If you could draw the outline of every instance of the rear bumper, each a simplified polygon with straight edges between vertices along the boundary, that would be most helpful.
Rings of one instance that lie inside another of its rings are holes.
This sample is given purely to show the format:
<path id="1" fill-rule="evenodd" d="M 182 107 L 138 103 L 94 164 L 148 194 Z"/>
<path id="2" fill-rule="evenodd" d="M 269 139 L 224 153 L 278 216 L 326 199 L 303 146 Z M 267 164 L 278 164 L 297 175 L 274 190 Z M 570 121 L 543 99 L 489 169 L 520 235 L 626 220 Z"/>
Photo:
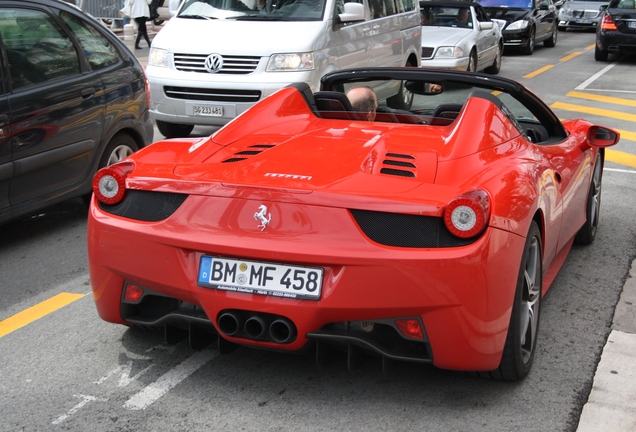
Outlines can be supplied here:
<path id="1" fill-rule="evenodd" d="M 284 214 L 286 206 L 293 207 L 312 222 L 311 230 L 301 225 L 302 236 L 291 233 L 268 236 L 255 229 L 252 233 L 235 227 L 233 233 L 216 231 L 209 212 L 225 213 L 222 205 L 207 206 L 203 197 L 190 196 L 174 215 L 163 222 L 143 223 L 112 216 L 92 204 L 89 215 L 89 264 L 92 288 L 98 312 L 104 320 L 123 324 L 140 323 L 128 305 L 122 306 L 122 294 L 125 283 L 133 283 L 151 290 L 154 296 L 168 298 L 165 303 L 176 305 L 162 309 L 150 304 L 145 316 L 155 320 L 144 323 L 162 325 L 169 321 L 203 323 L 207 320 L 226 340 L 243 345 L 298 352 L 312 341 L 319 340 L 346 343 L 351 337 L 370 347 L 374 340 L 365 341 L 363 328 L 351 333 L 342 332 L 355 326 L 365 327 L 364 323 L 378 324 L 372 327 L 389 331 L 387 320 L 410 317 L 420 320 L 424 328 L 424 338 L 409 342 L 421 344 L 421 357 L 411 356 L 412 361 L 429 361 L 441 368 L 464 370 L 493 370 L 499 365 L 507 332 L 524 239 L 505 231 L 489 227 L 479 240 L 467 246 L 435 249 L 400 248 L 381 246 L 363 236 L 348 210 L 280 204 L 277 210 Z M 322 294 L 319 300 L 299 300 L 205 288 L 197 285 L 200 258 L 204 254 L 324 268 Z M 266 337 L 250 338 L 241 333 L 229 334 L 219 327 L 219 318 L 227 311 L 265 318 L 267 328 L 276 317 L 292 322 L 295 339 L 281 343 Z M 192 318 L 180 316 L 182 307 L 192 311 Z M 375 351 L 391 357 L 391 350 L 376 347 Z M 236 211 L 236 203 L 227 207 L 226 211 Z M 339 230 L 328 230 L 326 225 L 339 226 Z M 200 216 L 192 217 L 194 208 Z"/>

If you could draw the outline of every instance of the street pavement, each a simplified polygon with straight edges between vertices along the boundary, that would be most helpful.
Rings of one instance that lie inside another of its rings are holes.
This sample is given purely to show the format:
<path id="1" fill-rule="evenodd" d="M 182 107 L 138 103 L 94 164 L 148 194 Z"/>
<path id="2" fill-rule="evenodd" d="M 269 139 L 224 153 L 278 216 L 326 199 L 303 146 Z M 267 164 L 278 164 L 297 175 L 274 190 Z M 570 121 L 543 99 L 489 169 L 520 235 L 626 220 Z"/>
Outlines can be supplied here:
<path id="1" fill-rule="evenodd" d="M 615 310 L 612 327 L 595 374 L 591 391 L 580 418 L 577 432 L 597 432 L 601 431 L 624 432 L 636 432 L 636 266 L 636 259 L 632 264 L 629 276 L 624 284 L 621 296 Z M 124 29 L 112 29 L 126 44 L 145 67 L 149 49 L 142 40 L 141 49 L 134 49 L 134 30 L 130 27 Z M 162 27 L 148 25 L 148 33 L 151 39 Z"/>

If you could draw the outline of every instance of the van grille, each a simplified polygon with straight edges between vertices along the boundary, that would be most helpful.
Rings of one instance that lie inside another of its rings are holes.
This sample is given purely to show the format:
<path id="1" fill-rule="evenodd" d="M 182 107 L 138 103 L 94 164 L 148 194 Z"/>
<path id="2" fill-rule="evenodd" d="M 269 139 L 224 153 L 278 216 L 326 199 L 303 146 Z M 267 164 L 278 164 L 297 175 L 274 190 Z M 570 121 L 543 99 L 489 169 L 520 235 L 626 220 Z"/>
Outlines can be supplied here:
<path id="1" fill-rule="evenodd" d="M 261 97 L 261 91 L 255 90 L 214 89 L 206 88 L 164 86 L 164 92 L 167 97 L 176 99 L 221 102 L 246 103 L 256 103 Z"/>
<path id="2" fill-rule="evenodd" d="M 223 56 L 223 67 L 216 73 L 221 74 L 248 74 L 255 71 L 261 58 L 257 56 Z M 208 56 L 207 54 L 197 54 L 175 53 L 174 58 L 175 68 L 180 71 L 204 73 L 209 73 L 205 67 L 205 61 Z"/>

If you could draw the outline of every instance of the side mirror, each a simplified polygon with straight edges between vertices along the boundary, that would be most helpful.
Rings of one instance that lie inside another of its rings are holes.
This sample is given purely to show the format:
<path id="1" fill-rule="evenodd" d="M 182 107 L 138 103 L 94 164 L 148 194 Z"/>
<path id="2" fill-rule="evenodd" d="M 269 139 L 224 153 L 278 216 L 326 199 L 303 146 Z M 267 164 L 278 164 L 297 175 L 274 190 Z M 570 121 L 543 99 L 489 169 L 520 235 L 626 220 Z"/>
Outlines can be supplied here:
<path id="1" fill-rule="evenodd" d="M 364 9 L 364 5 L 360 3 L 349 2 L 344 4 L 344 12 L 338 15 L 342 23 L 348 22 L 359 21 L 363 21 L 365 18 Z"/>
<path id="2" fill-rule="evenodd" d="M 488 22 L 479 22 L 479 26 L 480 30 L 489 30 L 493 29 L 494 25 L 495 24 L 491 21 L 486 21 Z"/>
<path id="3" fill-rule="evenodd" d="M 593 126 L 589 128 L 588 136 L 588 140 L 592 146 L 602 148 L 612 146 L 618 143 L 620 137 L 619 133 L 611 129 L 605 127 L 599 126 Z"/>

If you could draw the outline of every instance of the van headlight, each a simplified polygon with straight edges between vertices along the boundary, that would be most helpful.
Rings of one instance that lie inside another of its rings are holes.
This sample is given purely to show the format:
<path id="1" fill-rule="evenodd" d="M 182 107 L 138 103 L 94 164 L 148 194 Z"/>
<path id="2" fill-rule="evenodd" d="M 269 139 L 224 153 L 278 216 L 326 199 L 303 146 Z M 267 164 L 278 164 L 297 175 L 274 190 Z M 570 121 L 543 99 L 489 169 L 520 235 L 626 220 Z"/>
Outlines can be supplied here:
<path id="1" fill-rule="evenodd" d="M 466 55 L 463 49 L 459 47 L 454 47 L 448 46 L 450 47 L 439 47 L 436 54 L 435 53 L 435 58 L 458 58 L 465 57 Z"/>
<path id="2" fill-rule="evenodd" d="M 286 54 L 275 54 L 270 57 L 266 70 L 269 71 L 293 71 L 314 70 L 314 60 L 313 53 L 288 53 Z"/>
<path id="3" fill-rule="evenodd" d="M 170 67 L 170 58 L 169 53 L 167 50 L 155 48 L 150 48 L 148 59 L 148 66 L 166 67 Z"/>
<path id="4" fill-rule="evenodd" d="M 508 30 L 521 30 L 527 28 L 529 23 L 527 20 L 520 20 L 512 23 L 505 29 Z"/>

